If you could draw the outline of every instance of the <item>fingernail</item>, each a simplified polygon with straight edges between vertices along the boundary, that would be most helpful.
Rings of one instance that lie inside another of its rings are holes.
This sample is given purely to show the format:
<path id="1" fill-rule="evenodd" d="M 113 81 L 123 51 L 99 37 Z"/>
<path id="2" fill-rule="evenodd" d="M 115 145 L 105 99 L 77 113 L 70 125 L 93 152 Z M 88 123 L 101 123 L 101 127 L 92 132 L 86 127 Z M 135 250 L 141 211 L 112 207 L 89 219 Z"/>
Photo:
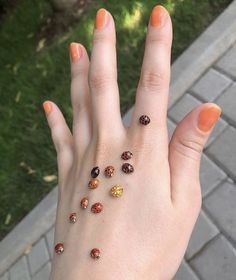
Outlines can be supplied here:
<path id="1" fill-rule="evenodd" d="M 108 20 L 108 12 L 103 8 L 102 8 L 98 10 L 96 16 L 95 26 L 97 29 L 101 29 L 102 28 L 107 24 Z"/>
<path id="2" fill-rule="evenodd" d="M 221 108 L 219 107 L 213 106 L 215 107 L 207 107 L 203 108 L 199 115 L 198 122 L 198 128 L 204 132 L 206 132 L 210 130 L 214 125 L 220 116 L 221 114 Z"/>
<path id="3" fill-rule="evenodd" d="M 75 62 L 79 60 L 82 55 L 82 46 L 81 48 L 80 44 L 76 43 L 71 43 L 70 46 L 70 55 L 72 62 Z"/>
<path id="4" fill-rule="evenodd" d="M 49 101 L 45 101 L 43 104 L 43 107 L 46 114 L 49 114 L 51 112 L 52 108 L 52 106 L 50 102 Z"/>
<path id="5" fill-rule="evenodd" d="M 154 7 L 151 13 L 150 20 L 151 25 L 154 27 L 159 27 L 163 26 L 164 23 L 166 18 L 166 14 L 167 14 L 166 10 L 163 6 L 159 5 L 158 5 Z"/>

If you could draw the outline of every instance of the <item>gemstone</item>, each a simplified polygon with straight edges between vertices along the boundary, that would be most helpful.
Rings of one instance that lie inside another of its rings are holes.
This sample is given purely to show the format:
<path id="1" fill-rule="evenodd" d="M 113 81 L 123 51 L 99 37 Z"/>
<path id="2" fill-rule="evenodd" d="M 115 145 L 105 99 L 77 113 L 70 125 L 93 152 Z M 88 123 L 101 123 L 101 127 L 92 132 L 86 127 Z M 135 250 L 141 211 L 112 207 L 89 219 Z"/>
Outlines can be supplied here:
<path id="1" fill-rule="evenodd" d="M 100 254 L 101 254 L 99 249 L 97 248 L 93 248 L 90 253 L 90 256 L 94 259 L 99 259 L 100 258 Z"/>
<path id="2" fill-rule="evenodd" d="M 64 251 L 64 247 L 63 243 L 59 243 L 57 244 L 56 244 L 55 248 L 55 252 L 58 254 L 62 254 Z"/>
<path id="3" fill-rule="evenodd" d="M 116 185 L 112 187 L 110 191 L 110 194 L 114 197 L 121 197 L 123 193 L 123 187 L 120 186 L 120 185 Z"/>
<path id="4" fill-rule="evenodd" d="M 99 183 L 99 180 L 95 178 L 94 178 L 90 180 L 88 184 L 88 186 L 90 189 L 94 189 L 98 187 Z"/>
<path id="5" fill-rule="evenodd" d="M 122 166 L 122 171 L 127 174 L 134 172 L 134 168 L 131 164 L 127 163 L 124 163 Z"/>
<path id="6" fill-rule="evenodd" d="M 142 115 L 139 119 L 140 124 L 144 125 L 148 125 L 150 122 L 150 118 L 146 115 Z"/>
<path id="7" fill-rule="evenodd" d="M 88 205 L 89 202 L 87 197 L 83 197 L 85 198 L 82 198 L 81 203 L 81 207 L 84 209 L 86 209 Z"/>
<path id="8" fill-rule="evenodd" d="M 104 171 L 105 176 L 110 178 L 111 177 L 114 175 L 115 169 L 113 166 L 107 166 Z"/>
<path id="9" fill-rule="evenodd" d="M 127 160 L 131 159 L 133 155 L 132 152 L 128 151 L 126 151 L 122 153 L 121 157 L 123 160 Z"/>
<path id="10" fill-rule="evenodd" d="M 99 202 L 95 203 L 91 206 L 91 211 L 94 213 L 100 213 L 103 209 L 103 205 Z"/>
<path id="11" fill-rule="evenodd" d="M 95 178 L 99 175 L 100 171 L 99 167 L 98 166 L 94 167 L 91 171 L 91 177 L 94 178 Z"/>
<path id="12" fill-rule="evenodd" d="M 75 223 L 77 219 L 77 217 L 76 213 L 72 213 L 71 215 L 70 213 L 69 220 L 71 223 Z"/>

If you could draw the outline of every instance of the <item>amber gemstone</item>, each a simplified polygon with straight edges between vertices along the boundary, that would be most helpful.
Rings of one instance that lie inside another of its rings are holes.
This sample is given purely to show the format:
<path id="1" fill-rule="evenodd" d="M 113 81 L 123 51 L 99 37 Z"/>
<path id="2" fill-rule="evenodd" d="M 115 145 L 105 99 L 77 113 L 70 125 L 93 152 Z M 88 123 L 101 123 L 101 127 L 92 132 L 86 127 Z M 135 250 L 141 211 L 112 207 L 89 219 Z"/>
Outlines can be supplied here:
<path id="1" fill-rule="evenodd" d="M 99 175 L 100 171 L 99 167 L 98 166 L 94 167 L 91 171 L 91 177 L 94 178 L 95 178 Z"/>
<path id="2" fill-rule="evenodd" d="M 123 193 L 123 187 L 119 186 L 120 185 L 116 185 L 112 187 L 110 191 L 110 194 L 114 197 L 121 197 Z"/>
<path id="3" fill-rule="evenodd" d="M 103 205 L 101 203 L 97 202 L 98 203 L 94 203 L 91 207 L 91 211 L 94 213 L 100 213 L 103 209 Z"/>
<path id="4" fill-rule="evenodd" d="M 88 205 L 89 202 L 87 197 L 83 197 L 85 198 L 82 198 L 81 203 L 81 207 L 84 209 L 86 209 Z"/>
<path id="5" fill-rule="evenodd" d="M 127 160 L 131 159 L 133 155 L 132 152 L 128 151 L 126 151 L 122 153 L 121 157 L 123 160 Z"/>
<path id="6" fill-rule="evenodd" d="M 113 166 L 107 166 L 104 171 L 105 176 L 110 178 L 111 177 L 114 175 L 115 169 Z"/>
<path id="7" fill-rule="evenodd" d="M 99 183 L 99 180 L 95 178 L 94 178 L 90 180 L 88 184 L 88 186 L 90 189 L 94 189 L 98 187 Z"/>
<path id="8" fill-rule="evenodd" d="M 64 247 L 63 243 L 59 243 L 57 244 L 56 244 L 55 248 L 55 252 L 58 254 L 62 254 L 64 251 Z"/>
<path id="9" fill-rule="evenodd" d="M 124 163 L 122 166 L 122 171 L 127 174 L 134 172 L 134 168 L 131 164 L 127 163 Z"/>
<path id="10" fill-rule="evenodd" d="M 77 217 L 76 213 L 72 213 L 71 215 L 70 213 L 69 220 L 71 223 L 75 223 L 77 219 Z"/>
<path id="11" fill-rule="evenodd" d="M 150 118 L 146 115 L 142 115 L 139 119 L 140 124 L 144 125 L 148 125 L 150 122 Z"/>
<path id="12" fill-rule="evenodd" d="M 99 249 L 97 248 L 93 248 L 90 253 L 90 256 L 94 259 L 99 259 L 101 254 Z"/>

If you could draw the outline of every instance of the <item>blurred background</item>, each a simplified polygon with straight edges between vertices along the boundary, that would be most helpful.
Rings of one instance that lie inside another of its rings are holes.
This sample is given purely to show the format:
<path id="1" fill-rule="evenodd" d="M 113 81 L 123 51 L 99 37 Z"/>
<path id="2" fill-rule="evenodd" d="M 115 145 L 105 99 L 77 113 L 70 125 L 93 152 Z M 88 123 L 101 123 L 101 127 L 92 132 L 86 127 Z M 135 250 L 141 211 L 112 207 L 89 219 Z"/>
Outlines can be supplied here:
<path id="1" fill-rule="evenodd" d="M 90 54 L 91 46 L 91 39 L 96 11 L 102 7 L 110 11 L 115 19 L 117 31 L 117 46 L 119 82 L 122 114 L 126 112 L 134 102 L 136 88 L 143 54 L 146 28 L 152 7 L 157 4 L 162 4 L 168 9 L 172 17 L 174 29 L 174 37 L 172 57 L 173 62 L 232 1 L 228 0 L 166 0 L 162 1 L 146 0 L 139 1 L 125 0 L 96 1 L 88 0 L 0 0 L 0 128 L 0 240 L 53 188 L 57 183 L 56 153 L 52 144 L 50 133 L 42 108 L 42 102 L 47 99 L 52 100 L 58 104 L 71 127 L 72 114 L 70 102 L 70 71 L 68 49 L 69 43 L 73 41 L 83 43 Z"/>

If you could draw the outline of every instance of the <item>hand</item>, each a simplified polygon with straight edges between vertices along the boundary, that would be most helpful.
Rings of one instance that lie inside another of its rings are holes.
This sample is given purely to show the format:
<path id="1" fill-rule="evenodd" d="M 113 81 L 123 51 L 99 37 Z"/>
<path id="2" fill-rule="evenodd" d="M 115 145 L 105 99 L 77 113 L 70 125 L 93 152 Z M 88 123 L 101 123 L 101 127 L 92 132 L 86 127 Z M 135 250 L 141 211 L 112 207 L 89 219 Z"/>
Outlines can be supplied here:
<path id="1" fill-rule="evenodd" d="M 179 123 L 169 145 L 166 121 L 170 72 L 170 63 L 172 36 L 172 28 L 170 16 L 162 6 L 155 6 L 151 14 L 147 33 L 145 51 L 132 119 L 129 128 L 123 125 L 120 112 L 117 75 L 114 21 L 110 13 L 104 9 L 99 10 L 96 17 L 93 39 L 93 46 L 90 62 L 85 48 L 81 44 L 71 43 L 70 47 L 71 69 L 71 93 L 73 112 L 73 129 L 71 133 L 58 107 L 51 101 L 45 101 L 44 107 L 57 153 L 59 180 L 59 191 L 55 237 L 55 243 L 64 243 L 64 252 L 59 255 L 54 252 L 51 280 L 100 279 L 170 280 L 175 274 L 184 254 L 194 225 L 201 207 L 201 192 L 199 180 L 199 168 L 202 151 L 211 131 L 221 112 L 220 108 L 212 103 L 203 104 L 193 110 Z M 90 172 L 95 165 L 100 167 L 99 186 L 95 189 L 88 189 L 88 183 L 91 178 Z M 114 198 L 108 193 L 114 184 L 122 185 L 124 192 L 120 198 Z M 125 161 L 133 165 L 135 171 L 129 175 L 122 172 L 121 167 Z M 103 205 L 103 211 L 98 214 L 91 213 L 91 205 L 100 201 Z M 104 168 L 110 165 L 114 166 L 115 174 L 110 178 L 104 177 Z M 100 259 L 95 260 L 89 255 L 92 248 L 100 248 Z M 128 162 L 121 159 L 121 154 L 127 150 L 133 152 L 133 156 Z M 140 115 L 147 115 L 151 120 L 148 125 L 142 125 L 139 121 Z M 81 209 L 80 202 L 83 197 L 88 197 L 89 205 L 87 209 Z M 69 223 L 69 214 L 76 212 L 77 220 L 75 224 Z"/>

